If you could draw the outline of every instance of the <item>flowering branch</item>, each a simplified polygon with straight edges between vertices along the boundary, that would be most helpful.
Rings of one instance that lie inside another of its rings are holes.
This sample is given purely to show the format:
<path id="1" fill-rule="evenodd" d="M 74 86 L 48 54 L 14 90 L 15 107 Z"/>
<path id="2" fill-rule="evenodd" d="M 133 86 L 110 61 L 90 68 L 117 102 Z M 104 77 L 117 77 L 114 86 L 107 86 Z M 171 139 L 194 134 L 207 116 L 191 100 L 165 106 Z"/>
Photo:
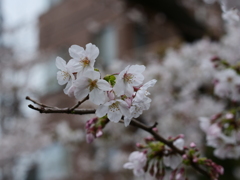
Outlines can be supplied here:
<path id="1" fill-rule="evenodd" d="M 36 107 L 31 104 L 28 105 L 28 107 L 41 113 L 55 113 L 74 114 L 80 115 L 91 114 L 95 114 L 96 110 L 92 109 L 74 109 L 78 107 L 82 104 L 82 103 L 88 99 L 88 97 L 84 98 L 84 100 L 80 101 L 74 106 L 73 107 L 75 108 L 64 108 L 52 107 L 38 102 L 34 100 L 27 96 L 26 99 L 40 106 L 41 107 Z M 144 124 L 133 118 L 130 123 L 130 125 L 141 129 L 149 133 L 157 140 L 163 143 L 169 147 L 175 152 L 182 156 L 183 155 L 187 153 L 183 150 L 181 150 L 175 146 L 171 140 L 168 140 L 164 138 L 154 130 L 158 124 L 156 121 L 153 126 L 148 126 Z M 210 177 L 210 175 L 207 171 L 202 168 L 196 163 L 195 163 L 191 157 L 189 157 L 188 161 L 189 159 L 190 164 L 195 170 L 204 175 L 207 177 Z M 124 119 L 119 122 L 124 123 Z"/>

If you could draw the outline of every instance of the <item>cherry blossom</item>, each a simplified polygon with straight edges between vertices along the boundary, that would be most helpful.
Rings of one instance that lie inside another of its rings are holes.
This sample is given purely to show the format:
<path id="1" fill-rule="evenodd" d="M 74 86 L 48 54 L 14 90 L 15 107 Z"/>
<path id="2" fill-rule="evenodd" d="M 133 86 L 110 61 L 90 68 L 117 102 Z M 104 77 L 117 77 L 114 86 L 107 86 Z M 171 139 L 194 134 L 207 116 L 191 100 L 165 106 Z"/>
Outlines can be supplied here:
<path id="1" fill-rule="evenodd" d="M 100 79 L 100 73 L 96 71 L 88 71 L 84 73 L 74 81 L 75 90 L 74 93 L 75 97 L 79 100 L 81 100 L 87 96 L 89 93 L 89 100 L 97 105 L 99 105 L 105 102 L 106 97 L 105 92 L 111 90 L 112 88 L 108 82 L 104 80 Z"/>
<path id="2" fill-rule="evenodd" d="M 57 57 L 56 60 L 56 65 L 58 69 L 60 69 L 61 70 L 57 72 L 57 78 L 59 85 L 63 85 L 67 83 L 67 85 L 64 90 L 64 93 L 67 94 L 69 90 L 72 85 L 72 84 L 75 79 L 74 75 L 73 74 L 73 73 L 75 69 L 74 69 L 72 61 L 69 61 L 66 65 L 66 61 L 61 58 L 62 57 Z"/>
<path id="3" fill-rule="evenodd" d="M 94 65 L 95 61 L 99 54 L 99 50 L 98 47 L 97 47 L 91 43 L 89 43 L 86 45 L 86 49 L 84 51 L 84 48 L 77 45 L 72 45 L 69 49 L 69 53 L 72 58 L 73 58 L 72 60 L 74 63 L 78 73 L 81 73 L 85 71 L 92 70 L 94 69 Z"/>
<path id="4" fill-rule="evenodd" d="M 115 99 L 117 100 L 112 100 L 103 104 L 102 104 L 98 107 L 96 111 L 96 115 L 99 117 L 102 117 L 106 115 L 107 114 L 108 119 L 111 121 L 116 123 L 119 122 L 122 117 L 123 116 L 130 117 L 130 114 L 128 106 L 126 102 L 120 99 Z"/>
<path id="5" fill-rule="evenodd" d="M 140 176 L 144 175 L 145 171 L 144 173 L 144 166 L 145 166 L 147 161 L 147 157 L 146 157 L 145 153 L 137 151 L 135 151 L 131 153 L 129 157 L 129 162 L 125 163 L 123 167 L 127 169 L 133 169 L 133 171 L 134 175 L 139 177 Z"/>
<path id="6" fill-rule="evenodd" d="M 182 161 L 182 157 L 178 154 L 170 154 L 168 155 L 163 157 L 163 161 L 165 165 L 165 166 L 169 167 L 173 169 L 176 169 Z M 173 145 L 177 147 L 178 149 L 182 150 L 184 145 L 184 139 L 180 138 L 178 139 L 177 140 L 173 142 Z"/>
<path id="7" fill-rule="evenodd" d="M 124 95 L 128 96 L 128 97 L 133 95 L 134 89 L 134 88 L 132 87 L 141 85 L 144 79 L 144 76 L 142 75 L 143 71 L 144 73 L 145 67 L 144 65 L 134 65 L 130 66 L 129 64 L 124 70 L 120 72 L 118 76 L 117 75 L 116 83 L 113 89 L 118 96 L 126 94 Z"/>

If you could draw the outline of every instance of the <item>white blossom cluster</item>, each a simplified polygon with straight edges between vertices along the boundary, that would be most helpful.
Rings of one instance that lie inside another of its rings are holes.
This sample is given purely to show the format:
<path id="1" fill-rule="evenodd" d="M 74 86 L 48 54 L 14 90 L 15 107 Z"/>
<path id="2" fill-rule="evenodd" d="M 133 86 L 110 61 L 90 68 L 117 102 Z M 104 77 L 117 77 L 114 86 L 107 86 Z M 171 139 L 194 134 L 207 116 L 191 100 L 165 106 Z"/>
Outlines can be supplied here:
<path id="1" fill-rule="evenodd" d="M 215 77 L 215 81 L 214 92 L 215 94 L 222 98 L 228 98 L 234 101 L 240 101 L 240 77 L 236 72 L 235 70 L 231 69 L 226 69 L 216 73 Z"/>
<path id="2" fill-rule="evenodd" d="M 214 153 L 214 155 L 222 159 L 228 158 L 232 158 L 237 159 L 240 157 L 240 131 L 238 130 L 230 130 L 232 124 L 228 123 L 224 123 L 224 125 L 218 121 L 216 122 L 212 122 L 212 119 L 204 117 L 200 117 L 202 118 L 199 118 L 200 124 L 201 129 L 206 133 L 207 145 L 212 147 L 215 148 Z M 226 113 L 222 119 L 222 120 L 226 121 L 230 120 L 234 118 L 234 115 L 230 113 Z M 225 134 L 223 130 L 223 129 L 225 129 Z"/>
<path id="3" fill-rule="evenodd" d="M 150 94 L 146 89 L 155 85 L 156 81 L 155 79 L 148 82 L 143 85 L 144 77 L 142 73 L 146 70 L 144 65 L 128 65 L 122 72 L 115 74 L 106 76 L 102 79 L 99 70 L 94 69 L 94 64 L 96 59 L 99 54 L 99 49 L 93 44 L 90 43 L 86 45 L 86 49 L 77 45 L 72 45 L 69 49 L 69 53 L 72 58 L 68 63 L 60 57 L 56 57 L 56 65 L 59 70 L 57 76 L 58 83 L 61 85 L 67 84 L 64 90 L 64 93 L 70 96 L 75 96 L 76 99 L 80 101 L 89 96 L 89 100 L 94 104 L 99 105 L 96 111 L 97 117 L 102 117 L 106 115 L 111 122 L 119 122 L 123 115 L 124 117 L 124 122 L 125 126 L 128 126 L 132 118 L 136 118 L 142 114 L 143 110 L 149 109 L 151 100 L 148 96 Z"/>

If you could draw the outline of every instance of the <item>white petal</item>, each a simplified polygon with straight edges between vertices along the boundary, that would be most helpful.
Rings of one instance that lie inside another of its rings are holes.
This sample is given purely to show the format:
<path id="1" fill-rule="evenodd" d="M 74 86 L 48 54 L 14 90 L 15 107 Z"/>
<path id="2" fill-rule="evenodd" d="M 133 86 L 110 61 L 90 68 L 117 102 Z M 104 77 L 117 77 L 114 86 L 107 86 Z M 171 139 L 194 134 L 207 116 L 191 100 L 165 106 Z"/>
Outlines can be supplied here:
<path id="1" fill-rule="evenodd" d="M 130 85 L 134 86 L 138 86 L 142 84 L 144 80 L 144 76 L 141 74 L 135 74 L 133 80 L 132 84 Z"/>
<path id="2" fill-rule="evenodd" d="M 134 169 L 133 171 L 135 176 L 139 177 L 143 175 L 145 174 L 143 173 L 145 173 L 143 169 L 142 168 L 140 169 Z"/>
<path id="3" fill-rule="evenodd" d="M 180 138 L 178 139 L 177 140 L 173 142 L 173 145 L 177 147 L 178 149 L 182 150 L 184 146 L 184 139 Z"/>
<path id="4" fill-rule="evenodd" d="M 87 96 L 90 91 L 88 86 L 89 84 L 88 80 L 84 78 L 80 78 L 74 81 L 74 86 L 76 87 L 74 93 L 75 97 L 79 100 L 81 100 Z"/>
<path id="5" fill-rule="evenodd" d="M 100 73 L 96 71 L 92 70 L 87 70 L 89 71 L 84 72 L 83 76 L 84 74 L 84 76 L 89 78 L 90 79 L 95 80 L 100 78 Z"/>
<path id="6" fill-rule="evenodd" d="M 169 166 L 173 169 L 176 169 L 182 161 L 182 159 L 180 155 L 171 155 L 170 157 L 170 161 L 168 162 L 170 162 Z"/>
<path id="7" fill-rule="evenodd" d="M 69 95 L 69 89 L 70 89 L 72 85 L 72 81 L 69 81 L 63 91 L 64 91 L 65 94 Z"/>
<path id="8" fill-rule="evenodd" d="M 141 73 L 145 71 L 146 67 L 143 65 L 133 65 L 129 67 L 128 72 L 131 73 Z"/>
<path id="9" fill-rule="evenodd" d="M 126 163 L 122 166 L 126 169 L 133 169 L 134 168 L 133 163 L 129 162 Z"/>
<path id="10" fill-rule="evenodd" d="M 128 97 L 132 97 L 132 96 L 134 92 L 133 86 L 127 83 L 126 85 L 125 83 L 125 95 Z M 122 86 L 122 88 L 123 88 L 123 87 Z"/>
<path id="11" fill-rule="evenodd" d="M 97 109 L 95 114 L 96 114 L 97 117 L 101 117 L 105 116 L 108 111 L 108 106 L 103 105 L 99 105 Z"/>
<path id="12" fill-rule="evenodd" d="M 70 76 L 66 76 L 65 74 L 66 73 L 62 71 L 58 71 L 57 74 L 57 78 L 59 85 L 63 85 L 66 84 L 69 80 Z"/>
<path id="13" fill-rule="evenodd" d="M 123 115 L 127 118 L 131 119 L 132 117 L 130 111 L 126 102 L 121 100 L 117 100 L 120 102 L 119 107 L 120 110 Z M 127 121 L 125 125 L 127 125 L 128 122 Z"/>
<path id="14" fill-rule="evenodd" d="M 56 67 L 61 70 L 63 71 L 67 71 L 66 66 L 66 61 L 60 57 L 57 57 L 56 60 Z"/>
<path id="15" fill-rule="evenodd" d="M 81 47 L 77 45 L 72 45 L 69 49 L 69 53 L 71 57 L 76 59 L 80 59 L 84 58 L 85 55 L 84 48 Z"/>
<path id="16" fill-rule="evenodd" d="M 124 93 L 124 89 L 125 83 L 124 85 L 123 80 L 118 80 L 120 81 L 116 81 L 116 83 L 113 88 L 114 91 L 117 96 L 123 95 Z"/>
<path id="17" fill-rule="evenodd" d="M 86 55 L 87 56 L 89 60 L 93 61 L 94 60 L 98 57 L 99 53 L 99 51 L 98 47 L 97 47 L 94 45 L 90 43 L 86 45 L 86 51 L 85 49 Z"/>
<path id="18" fill-rule="evenodd" d="M 105 101 L 105 96 L 103 91 L 98 89 L 99 88 L 95 88 L 90 92 L 89 97 L 90 101 L 97 105 L 103 104 Z"/>
<path id="19" fill-rule="evenodd" d="M 142 90 L 146 90 L 150 87 L 152 87 L 156 84 L 157 80 L 153 79 L 149 81 L 143 85 L 140 89 Z"/>
<path id="20" fill-rule="evenodd" d="M 108 113 L 108 119 L 113 122 L 117 122 L 115 123 L 119 122 L 122 116 L 122 113 L 121 112 L 116 110 L 117 111 L 113 111 L 109 110 Z"/>
<path id="21" fill-rule="evenodd" d="M 130 123 L 132 118 L 133 117 L 126 117 L 125 115 L 124 120 L 124 124 L 126 128 Z"/>
<path id="22" fill-rule="evenodd" d="M 109 91 L 113 88 L 111 86 L 107 81 L 103 80 L 99 79 L 101 80 L 98 80 L 97 85 L 98 88 L 104 91 Z"/>

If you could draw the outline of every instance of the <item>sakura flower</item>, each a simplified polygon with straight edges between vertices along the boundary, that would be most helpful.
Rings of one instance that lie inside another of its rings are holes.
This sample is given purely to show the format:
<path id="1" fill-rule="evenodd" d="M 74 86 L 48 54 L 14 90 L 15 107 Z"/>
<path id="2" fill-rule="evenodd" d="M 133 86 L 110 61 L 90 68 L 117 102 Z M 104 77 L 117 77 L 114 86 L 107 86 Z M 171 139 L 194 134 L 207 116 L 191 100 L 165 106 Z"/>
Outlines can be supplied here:
<path id="1" fill-rule="evenodd" d="M 237 9 L 233 9 L 227 10 L 228 9 L 224 6 L 222 6 L 223 14 L 222 13 L 222 18 L 231 24 L 233 24 L 237 22 L 239 22 L 239 17 L 238 13 L 239 13 Z"/>
<path id="2" fill-rule="evenodd" d="M 144 79 L 144 77 L 142 74 L 145 69 L 145 66 L 143 65 L 133 65 L 131 66 L 129 65 L 117 76 L 116 83 L 113 89 L 118 96 L 126 94 L 124 95 L 129 96 L 127 97 L 132 96 L 132 95 L 134 91 L 133 87 L 136 86 L 140 86 L 142 83 Z"/>
<path id="3" fill-rule="evenodd" d="M 127 98 L 125 101 L 130 105 L 130 111 L 131 115 L 130 117 L 126 117 L 124 118 L 125 126 L 128 126 L 130 122 L 133 117 L 136 118 L 140 116 L 142 114 L 143 110 L 148 110 L 150 106 L 151 100 L 151 99 L 146 96 L 150 94 L 147 90 L 149 87 L 153 87 L 157 81 L 154 79 L 146 83 L 142 86 L 139 89 L 136 93 L 135 97 L 132 100 L 131 98 Z M 130 99 L 131 99 L 131 103 L 129 103 Z"/>
<path id="4" fill-rule="evenodd" d="M 139 177 L 140 176 L 144 175 L 145 171 L 144 173 L 144 168 L 146 164 L 147 160 L 147 159 L 146 155 L 143 152 L 135 151 L 131 153 L 129 157 L 129 162 L 125 163 L 123 167 L 127 169 L 133 169 L 133 171 L 134 175 Z"/>
<path id="5" fill-rule="evenodd" d="M 163 159 L 163 163 L 164 161 L 165 166 L 169 167 L 173 169 L 176 169 L 182 161 L 182 157 L 180 155 L 176 154 L 169 154 L 168 156 L 164 156 Z M 173 145 L 177 147 L 178 149 L 182 150 L 184 145 L 184 139 L 180 138 L 178 139 L 177 140 L 173 142 Z"/>
<path id="6" fill-rule="evenodd" d="M 103 104 L 102 104 L 97 108 L 96 113 L 97 117 L 102 117 L 106 115 L 107 114 L 108 119 L 113 122 L 119 122 L 122 116 L 130 117 L 130 113 L 129 111 L 128 104 L 124 101 L 120 99 L 115 99 L 117 100 L 112 100 Z"/>
<path id="7" fill-rule="evenodd" d="M 83 72 L 82 76 L 77 78 L 74 83 L 75 88 L 74 93 L 75 97 L 79 100 L 81 100 L 87 96 L 89 93 L 89 100 L 97 105 L 101 104 L 105 102 L 105 92 L 110 90 L 112 89 L 109 83 L 104 80 L 100 79 L 100 73 L 96 71 L 88 71 L 84 73 Z"/>
<path id="8" fill-rule="evenodd" d="M 62 57 L 57 57 L 56 60 L 56 65 L 58 69 L 60 69 L 61 70 L 57 72 L 57 78 L 59 85 L 63 85 L 67 83 L 67 85 L 65 89 L 64 88 L 64 93 L 67 94 L 69 90 L 72 85 L 72 83 L 75 79 L 74 74 L 73 76 L 74 69 L 72 61 L 69 61 L 66 65 L 66 61 L 61 58 Z"/>
<path id="9" fill-rule="evenodd" d="M 217 83 L 215 84 L 214 93 L 219 96 L 222 97 L 227 97 L 235 101 L 239 101 L 240 99 L 240 87 L 239 89 L 240 83 L 240 76 L 232 69 L 227 69 L 222 71 L 221 71 L 218 73 L 217 73 L 215 78 Z"/>
<path id="10" fill-rule="evenodd" d="M 99 54 L 99 50 L 98 47 L 97 47 L 91 43 L 90 43 L 86 45 L 86 50 L 84 50 L 84 48 L 77 45 L 72 45 L 69 49 L 69 53 L 72 58 L 74 58 L 71 60 L 75 63 L 75 67 L 77 68 L 77 70 L 79 73 L 94 69 L 94 66 L 93 68 L 96 59 Z"/>

